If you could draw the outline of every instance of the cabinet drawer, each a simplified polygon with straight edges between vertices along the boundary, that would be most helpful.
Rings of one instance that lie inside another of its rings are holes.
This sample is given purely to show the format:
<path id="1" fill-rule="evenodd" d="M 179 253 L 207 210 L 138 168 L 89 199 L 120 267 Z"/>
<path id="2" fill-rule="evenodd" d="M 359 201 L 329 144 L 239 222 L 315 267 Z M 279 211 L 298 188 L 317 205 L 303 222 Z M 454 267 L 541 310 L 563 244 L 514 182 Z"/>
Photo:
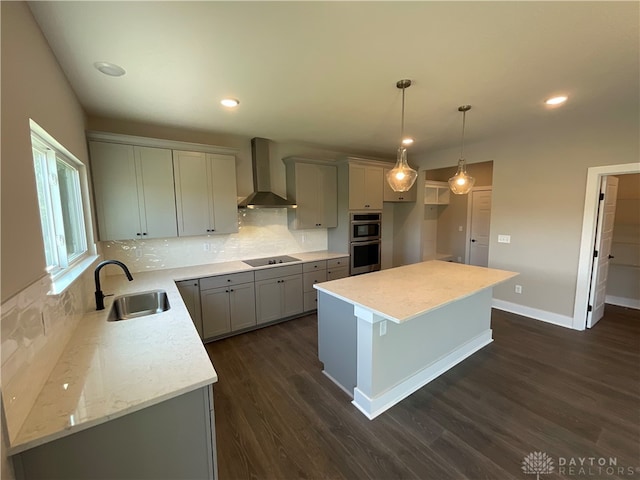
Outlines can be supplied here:
<path id="1" fill-rule="evenodd" d="M 303 272 L 311 272 L 321 270 L 325 270 L 327 267 L 327 261 L 323 260 L 321 261 L 304 263 L 303 266 Z"/>
<path id="2" fill-rule="evenodd" d="M 314 288 L 313 291 L 305 292 L 304 295 L 304 310 L 305 312 L 315 310 L 317 309 L 317 292 Z"/>
<path id="3" fill-rule="evenodd" d="M 320 271 L 307 272 L 303 274 L 303 292 L 310 292 L 315 291 L 313 287 L 314 284 L 323 282 L 327 280 L 327 270 L 318 270 Z"/>
<path id="4" fill-rule="evenodd" d="M 204 290 L 208 289 L 217 288 L 229 285 L 235 285 L 243 283 L 249 283 L 254 281 L 254 271 L 249 271 L 247 272 L 242 272 L 236 273 L 203 278 L 200 279 L 200 290 Z"/>
<path id="5" fill-rule="evenodd" d="M 282 266 L 267 268 L 255 271 L 255 280 L 257 281 L 276 278 L 281 277 L 292 275 L 301 274 L 303 270 L 302 264 L 292 265 Z"/>
<path id="6" fill-rule="evenodd" d="M 328 269 L 327 272 L 327 280 L 335 280 L 340 278 L 344 278 L 349 276 L 349 270 L 347 266 L 343 267 Z"/>
<path id="7" fill-rule="evenodd" d="M 348 267 L 349 265 L 349 258 L 348 256 L 346 257 L 335 258 L 327 260 L 327 268 L 331 269 L 333 268 L 334 269 L 340 267 Z"/>

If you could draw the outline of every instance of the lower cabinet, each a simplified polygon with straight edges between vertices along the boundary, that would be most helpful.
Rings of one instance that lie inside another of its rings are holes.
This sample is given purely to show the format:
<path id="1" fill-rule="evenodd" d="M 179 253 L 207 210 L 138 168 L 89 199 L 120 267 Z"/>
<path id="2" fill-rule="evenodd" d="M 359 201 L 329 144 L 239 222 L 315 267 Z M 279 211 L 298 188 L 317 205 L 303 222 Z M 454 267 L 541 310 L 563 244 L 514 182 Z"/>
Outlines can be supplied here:
<path id="1" fill-rule="evenodd" d="M 340 278 L 349 277 L 349 256 L 343 257 L 335 258 L 327 260 L 327 280 L 335 280 Z"/>
<path id="2" fill-rule="evenodd" d="M 178 281 L 177 280 L 176 285 L 200 337 L 203 338 L 203 332 L 201 312 L 200 292 L 199 285 L 199 279 L 192 280 Z"/>
<path id="3" fill-rule="evenodd" d="M 12 456 L 17 480 L 24 480 L 50 478 L 85 479 L 91 478 L 114 479 L 141 479 L 180 478 L 217 479 L 217 469 L 213 393 L 211 386 L 206 386 L 143 409 L 52 441 Z"/>
<path id="4" fill-rule="evenodd" d="M 256 313 L 258 325 L 303 313 L 303 295 L 302 264 L 271 268 L 255 271 L 256 280 L 255 284 L 256 290 Z"/>
<path id="5" fill-rule="evenodd" d="M 213 277 L 208 277 L 200 280 L 200 297 L 202 316 L 203 339 L 208 339 L 251 327 L 256 325 L 255 287 L 253 280 L 253 272 L 243 272 L 236 274 L 224 275 Z"/>

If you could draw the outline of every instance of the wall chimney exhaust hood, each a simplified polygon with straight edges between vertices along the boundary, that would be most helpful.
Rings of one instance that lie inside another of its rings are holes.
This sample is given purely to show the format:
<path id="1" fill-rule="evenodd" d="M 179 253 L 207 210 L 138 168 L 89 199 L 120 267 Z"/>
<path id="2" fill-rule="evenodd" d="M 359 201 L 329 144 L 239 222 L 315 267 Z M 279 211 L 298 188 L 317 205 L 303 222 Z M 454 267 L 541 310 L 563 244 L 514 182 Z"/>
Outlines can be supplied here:
<path id="1" fill-rule="evenodd" d="M 271 191 L 269 141 L 268 139 L 256 137 L 251 139 L 253 179 L 254 192 L 238 204 L 239 208 L 295 208 L 298 206 L 293 202 L 283 198 Z"/>

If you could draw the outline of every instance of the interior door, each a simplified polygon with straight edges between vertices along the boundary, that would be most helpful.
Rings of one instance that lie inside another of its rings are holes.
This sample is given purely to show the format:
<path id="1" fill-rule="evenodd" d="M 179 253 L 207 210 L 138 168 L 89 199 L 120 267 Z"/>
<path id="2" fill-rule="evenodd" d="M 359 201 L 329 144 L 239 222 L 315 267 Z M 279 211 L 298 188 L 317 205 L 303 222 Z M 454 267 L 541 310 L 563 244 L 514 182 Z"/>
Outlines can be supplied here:
<path id="1" fill-rule="evenodd" d="M 491 209 L 492 191 L 489 189 L 478 190 L 473 190 L 470 194 L 470 200 L 471 204 L 470 209 L 471 214 L 470 225 L 470 236 L 468 264 L 472 265 L 488 267 L 488 260 L 490 233 L 490 225 Z"/>
<path id="2" fill-rule="evenodd" d="M 607 176 L 602 179 L 600 194 L 601 198 L 598 211 L 598 217 L 594 250 L 589 297 L 589 304 L 590 308 L 587 314 L 587 327 L 591 328 L 601 319 L 604 313 L 607 280 L 616 207 L 618 183 L 618 178 L 614 176 Z"/>

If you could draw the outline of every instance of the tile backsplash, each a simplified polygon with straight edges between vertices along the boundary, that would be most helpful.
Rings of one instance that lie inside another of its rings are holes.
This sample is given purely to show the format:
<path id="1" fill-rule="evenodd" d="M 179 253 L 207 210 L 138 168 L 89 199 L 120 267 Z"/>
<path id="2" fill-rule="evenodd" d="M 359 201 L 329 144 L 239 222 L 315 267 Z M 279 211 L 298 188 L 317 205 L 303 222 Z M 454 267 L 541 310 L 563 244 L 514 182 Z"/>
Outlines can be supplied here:
<path id="1" fill-rule="evenodd" d="M 114 259 L 124 262 L 132 272 L 138 272 L 247 259 L 276 255 L 323 250 L 327 249 L 327 229 L 313 230 L 288 230 L 287 209 L 247 209 L 238 211 L 239 232 L 234 234 L 189 237 L 101 242 L 101 253 L 105 259 Z M 119 274 L 118 269 L 106 270 L 107 274 Z"/>
<path id="2" fill-rule="evenodd" d="M 61 295 L 46 295 L 50 288 L 50 280 L 48 276 L 34 283 L 2 304 L 0 319 L 2 392 L 7 431 L 11 439 L 15 437 L 81 317 L 90 309 L 93 296 L 93 285 L 92 270 L 88 270 L 66 290 Z"/>

